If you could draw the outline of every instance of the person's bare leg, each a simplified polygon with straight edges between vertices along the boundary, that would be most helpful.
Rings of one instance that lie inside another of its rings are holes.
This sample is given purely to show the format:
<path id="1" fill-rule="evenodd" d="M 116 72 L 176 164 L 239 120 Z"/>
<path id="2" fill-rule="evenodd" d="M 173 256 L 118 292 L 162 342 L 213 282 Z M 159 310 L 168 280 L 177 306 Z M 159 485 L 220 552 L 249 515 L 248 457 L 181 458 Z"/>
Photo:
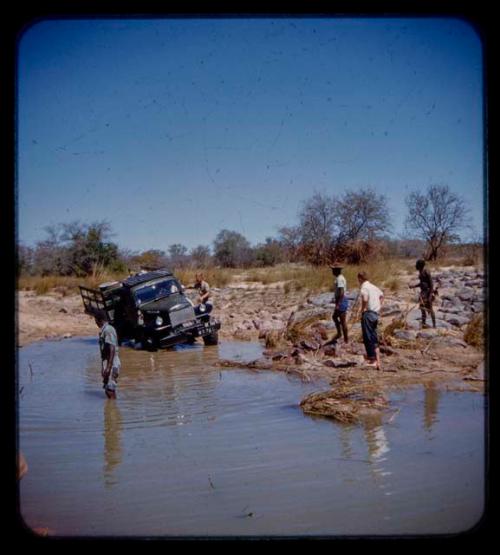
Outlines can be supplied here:
<path id="1" fill-rule="evenodd" d="M 336 334 L 333 340 L 336 341 L 342 336 L 341 327 L 341 323 L 339 317 L 339 315 L 337 311 L 335 311 L 332 318 L 334 322 L 336 329 Z"/>
<path id="2" fill-rule="evenodd" d="M 381 366 L 380 359 L 380 351 L 379 347 L 376 347 L 375 350 L 375 360 L 374 360 L 370 358 L 366 357 L 367 362 L 367 366 L 373 367 L 377 369 L 378 370 L 380 370 Z"/>
<path id="3" fill-rule="evenodd" d="M 433 328 L 436 328 L 436 320 L 435 313 L 432 307 L 431 306 L 430 310 L 429 310 L 432 322 Z"/>
<path id="4" fill-rule="evenodd" d="M 347 344 L 348 344 L 348 331 L 346 317 L 346 312 L 343 312 L 340 318 L 341 322 L 344 339 L 344 343 Z"/>

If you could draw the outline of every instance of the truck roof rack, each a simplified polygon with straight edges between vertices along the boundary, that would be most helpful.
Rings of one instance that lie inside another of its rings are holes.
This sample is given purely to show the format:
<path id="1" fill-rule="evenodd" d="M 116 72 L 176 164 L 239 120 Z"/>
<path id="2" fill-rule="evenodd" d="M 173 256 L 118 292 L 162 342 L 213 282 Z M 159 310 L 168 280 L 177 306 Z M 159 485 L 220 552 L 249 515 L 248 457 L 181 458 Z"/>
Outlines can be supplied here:
<path id="1" fill-rule="evenodd" d="M 132 287 L 141 283 L 154 279 L 164 277 L 168 277 L 173 276 L 172 272 L 166 269 L 159 269 L 153 271 L 145 272 L 136 274 L 127 278 L 121 282 L 123 286 L 128 287 Z"/>

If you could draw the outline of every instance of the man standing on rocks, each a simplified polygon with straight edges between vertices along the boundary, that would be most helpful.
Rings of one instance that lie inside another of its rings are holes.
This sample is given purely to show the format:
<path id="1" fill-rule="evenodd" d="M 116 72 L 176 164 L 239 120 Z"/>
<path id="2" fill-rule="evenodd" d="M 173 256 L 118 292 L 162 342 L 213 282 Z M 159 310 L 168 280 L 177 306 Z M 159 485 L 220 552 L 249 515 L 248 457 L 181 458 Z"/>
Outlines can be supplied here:
<path id="1" fill-rule="evenodd" d="M 367 354 L 368 366 L 376 367 L 378 371 L 381 369 L 380 358 L 380 353 L 378 340 L 377 329 L 379 314 L 383 301 L 383 292 L 377 287 L 368 281 L 366 272 L 361 272 L 357 275 L 360 286 L 360 294 L 362 303 L 361 310 L 362 314 L 361 321 L 363 340 Z"/>
<path id="2" fill-rule="evenodd" d="M 121 365 L 118 353 L 118 342 L 116 330 L 108 321 L 107 315 L 105 311 L 101 310 L 95 315 L 95 322 L 100 329 L 99 336 L 99 341 L 102 363 L 102 370 L 103 386 L 107 397 L 111 399 L 116 399 L 116 387 Z"/>
<path id="3" fill-rule="evenodd" d="M 335 295 L 334 299 L 335 303 L 335 309 L 332 318 L 335 324 L 337 332 L 336 336 L 333 338 L 332 343 L 335 342 L 343 336 L 345 345 L 348 343 L 348 331 L 346 317 L 347 317 L 348 301 L 346 295 L 347 285 L 345 277 L 341 272 L 343 267 L 338 264 L 334 264 L 330 266 L 335 277 L 334 291 Z"/>
<path id="4" fill-rule="evenodd" d="M 426 313 L 429 312 L 432 322 L 434 328 L 436 328 L 436 320 L 433 308 L 434 290 L 432 278 L 430 272 L 425 267 L 425 260 L 419 259 L 416 263 L 416 268 L 419 272 L 419 283 L 415 285 L 409 285 L 409 289 L 420 287 L 419 303 L 422 316 L 422 328 L 427 328 L 426 319 Z"/>

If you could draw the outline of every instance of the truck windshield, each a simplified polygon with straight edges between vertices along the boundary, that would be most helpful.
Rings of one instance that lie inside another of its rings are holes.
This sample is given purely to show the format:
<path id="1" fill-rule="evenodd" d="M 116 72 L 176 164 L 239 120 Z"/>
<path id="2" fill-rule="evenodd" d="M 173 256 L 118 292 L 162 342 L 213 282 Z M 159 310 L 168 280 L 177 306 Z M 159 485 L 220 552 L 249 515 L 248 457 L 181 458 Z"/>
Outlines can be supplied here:
<path id="1" fill-rule="evenodd" d="M 165 279 L 145 284 L 135 289 L 134 294 L 137 304 L 139 305 L 153 301 L 177 292 L 179 292 L 180 288 L 179 283 L 172 279 Z"/>

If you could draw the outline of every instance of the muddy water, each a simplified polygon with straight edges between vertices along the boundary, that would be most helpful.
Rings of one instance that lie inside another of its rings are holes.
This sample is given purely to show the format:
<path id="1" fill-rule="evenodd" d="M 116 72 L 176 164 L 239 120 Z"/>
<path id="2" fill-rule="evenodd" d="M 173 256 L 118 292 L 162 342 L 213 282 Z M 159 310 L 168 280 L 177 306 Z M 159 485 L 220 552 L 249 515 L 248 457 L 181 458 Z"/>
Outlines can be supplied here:
<path id="1" fill-rule="evenodd" d="M 175 350 L 150 353 L 121 348 L 122 370 L 117 401 L 106 400 L 100 385 L 97 342 L 92 338 L 75 338 L 63 341 L 34 344 L 19 350 L 19 440 L 30 469 L 20 484 L 20 505 L 23 518 L 30 527 L 48 527 L 53 534 L 63 536 L 159 536 L 334 535 L 455 533 L 469 529 L 481 517 L 484 500 L 484 396 L 471 393 L 443 393 L 431 388 L 394 395 L 393 401 L 401 410 L 389 424 L 373 423 L 364 427 L 347 426 L 303 415 L 297 404 L 306 393 L 319 388 L 280 374 L 214 367 L 217 357 L 251 359 L 259 355 L 260 345 L 235 341 L 208 348 L 198 345 Z"/>

